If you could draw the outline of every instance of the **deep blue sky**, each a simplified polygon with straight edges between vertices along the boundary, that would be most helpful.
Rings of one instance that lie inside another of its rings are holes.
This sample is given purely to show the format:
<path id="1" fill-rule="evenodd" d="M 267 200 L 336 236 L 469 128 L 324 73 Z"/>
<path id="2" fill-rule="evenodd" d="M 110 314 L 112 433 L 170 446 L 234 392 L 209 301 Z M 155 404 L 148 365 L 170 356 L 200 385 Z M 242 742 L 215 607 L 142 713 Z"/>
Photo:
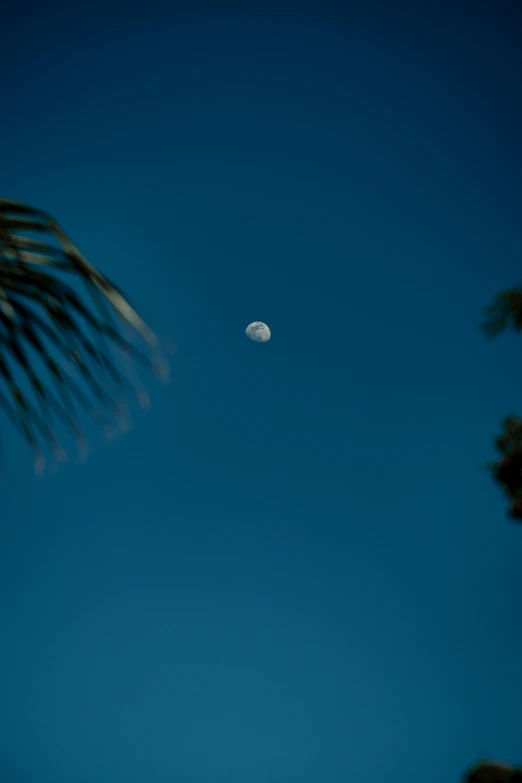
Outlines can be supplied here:
<path id="1" fill-rule="evenodd" d="M 158 333 L 169 335 L 177 347 L 168 388 L 145 377 L 154 402 L 150 413 L 134 412 L 134 431 L 109 446 L 93 428 L 91 457 L 84 466 L 73 461 L 44 480 L 33 479 L 29 451 L 2 419 L 5 455 L 0 528 L 0 779 L 9 783 L 283 783 L 404 782 L 451 783 L 480 755 L 520 763 L 522 530 L 505 520 L 505 502 L 483 468 L 500 421 L 509 410 L 522 411 L 522 346 L 514 337 L 487 344 L 476 328 L 493 293 L 521 279 L 522 121 L 520 94 L 522 15 L 514 2 L 369 2 L 293 10 L 233 11 L 229 4 L 191 13 L 175 4 L 135 8 L 76 3 L 39 10 L 20 4 L 2 19 L 2 194 L 51 210 L 92 262 L 120 285 Z M 258 318 L 270 324 L 272 340 L 263 346 L 247 341 L 243 329 Z"/>

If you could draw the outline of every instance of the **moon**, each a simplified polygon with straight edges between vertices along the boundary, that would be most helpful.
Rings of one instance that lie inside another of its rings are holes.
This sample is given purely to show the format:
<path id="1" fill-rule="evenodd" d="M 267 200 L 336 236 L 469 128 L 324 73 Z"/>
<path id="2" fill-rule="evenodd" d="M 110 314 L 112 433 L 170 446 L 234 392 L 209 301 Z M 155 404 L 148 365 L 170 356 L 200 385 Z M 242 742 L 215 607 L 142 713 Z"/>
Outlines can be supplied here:
<path id="1" fill-rule="evenodd" d="M 247 337 L 253 341 L 263 343 L 268 341 L 271 337 L 271 333 L 269 328 L 264 322 L 255 321 L 248 326 L 245 331 Z"/>

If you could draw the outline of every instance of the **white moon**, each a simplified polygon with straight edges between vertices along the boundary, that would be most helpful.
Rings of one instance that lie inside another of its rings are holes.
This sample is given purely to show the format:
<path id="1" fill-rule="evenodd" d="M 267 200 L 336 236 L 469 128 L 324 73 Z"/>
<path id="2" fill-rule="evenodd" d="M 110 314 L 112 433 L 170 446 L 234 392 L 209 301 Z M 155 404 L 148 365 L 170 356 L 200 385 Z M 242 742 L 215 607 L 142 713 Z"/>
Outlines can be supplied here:
<path id="1" fill-rule="evenodd" d="M 257 321 L 252 323 L 246 328 L 245 332 L 247 336 L 250 339 L 256 342 L 266 342 L 270 339 L 271 335 L 270 329 L 266 324 L 262 322 Z"/>

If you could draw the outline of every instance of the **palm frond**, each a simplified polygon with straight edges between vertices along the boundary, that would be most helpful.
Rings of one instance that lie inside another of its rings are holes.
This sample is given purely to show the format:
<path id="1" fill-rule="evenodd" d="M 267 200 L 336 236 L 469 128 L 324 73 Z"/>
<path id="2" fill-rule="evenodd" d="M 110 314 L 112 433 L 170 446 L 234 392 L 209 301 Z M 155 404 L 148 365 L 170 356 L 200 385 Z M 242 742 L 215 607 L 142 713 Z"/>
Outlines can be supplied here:
<path id="1" fill-rule="evenodd" d="M 481 326 L 482 330 L 487 337 L 494 338 L 498 336 L 507 329 L 511 328 L 516 331 L 522 331 L 522 289 L 516 288 L 501 292 L 497 295 L 492 304 L 485 308 L 485 319 Z"/>
<path id="2" fill-rule="evenodd" d="M 163 380 L 168 380 L 168 364 L 163 355 L 158 339 L 116 286 L 91 265 L 49 214 L 12 200 L 0 199 L 0 406 L 32 448 L 37 472 L 41 471 L 45 463 L 42 445 L 49 445 L 58 459 L 66 457 L 55 430 L 55 419 L 76 438 L 81 457 L 86 452 L 86 441 L 78 420 L 78 406 L 88 412 L 111 435 L 127 426 L 126 398 L 131 392 L 143 406 L 149 399 L 133 368 L 132 361 L 153 372 Z M 91 300 L 85 302 L 69 283 L 59 278 L 56 273 L 63 273 L 82 283 Z M 28 382 L 29 394 L 23 391 L 17 376 L 22 376 Z M 145 346 L 141 350 L 133 344 L 132 335 L 136 335 Z M 122 335 L 125 328 L 132 336 Z"/>
<path id="3" fill-rule="evenodd" d="M 502 430 L 500 435 L 496 437 L 494 442 L 497 449 L 502 455 L 509 455 L 513 453 L 522 451 L 522 419 L 515 414 L 510 414 L 503 419 L 502 426 Z"/>

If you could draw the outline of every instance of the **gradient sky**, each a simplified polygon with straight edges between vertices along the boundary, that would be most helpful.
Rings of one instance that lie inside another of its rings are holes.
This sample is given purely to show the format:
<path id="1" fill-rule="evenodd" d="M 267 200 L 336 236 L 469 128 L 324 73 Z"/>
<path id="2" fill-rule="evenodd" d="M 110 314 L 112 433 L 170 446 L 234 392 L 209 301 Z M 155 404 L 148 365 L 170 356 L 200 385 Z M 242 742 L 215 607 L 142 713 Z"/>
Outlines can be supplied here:
<path id="1" fill-rule="evenodd" d="M 109 445 L 93 427 L 90 459 L 37 481 L 25 443 L 1 420 L 5 459 L 0 512 L 0 779 L 6 783 L 235 783 L 454 782 L 479 755 L 520 763 L 520 697 L 522 693 L 522 530 L 506 520 L 504 500 L 484 470 L 500 420 L 511 410 L 522 412 L 522 344 L 511 336 L 488 344 L 477 331 L 482 309 L 499 289 L 520 282 L 521 270 L 522 120 L 520 105 L 522 14 L 517 2 L 366 2 L 278 11 L 224 3 L 190 12 L 188 5 L 45 4 L 45 12 L 19 2 L 2 18 L 2 194 L 50 210 L 94 264 L 120 285 L 153 328 L 177 344 L 170 387 L 143 376 L 154 402 L 149 412 L 134 411 L 134 431 Z M 264 346 L 247 341 L 243 329 L 254 319 L 268 322 L 273 339 Z"/>

